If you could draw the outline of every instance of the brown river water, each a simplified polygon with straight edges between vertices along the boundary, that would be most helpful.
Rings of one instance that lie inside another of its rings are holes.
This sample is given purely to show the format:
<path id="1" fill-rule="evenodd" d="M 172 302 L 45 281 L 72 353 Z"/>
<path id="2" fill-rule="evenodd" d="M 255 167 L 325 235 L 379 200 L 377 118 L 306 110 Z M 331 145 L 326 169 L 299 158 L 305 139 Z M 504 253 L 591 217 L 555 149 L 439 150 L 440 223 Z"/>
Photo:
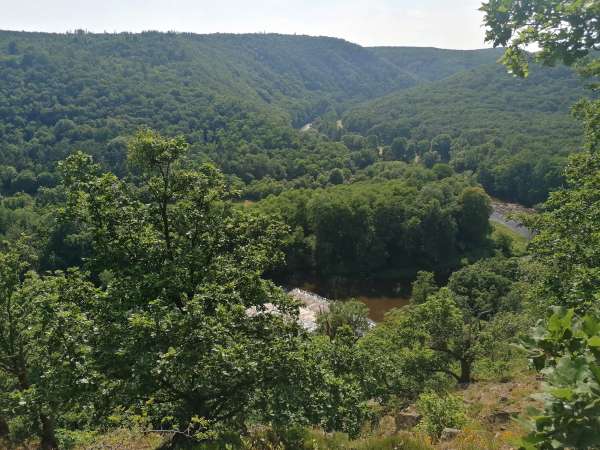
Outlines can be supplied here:
<path id="1" fill-rule="evenodd" d="M 381 322 L 387 312 L 394 308 L 399 308 L 405 306 L 409 303 L 409 300 L 405 298 L 395 297 L 366 297 L 357 297 L 357 299 L 367 305 L 369 309 L 369 318 L 375 322 Z"/>

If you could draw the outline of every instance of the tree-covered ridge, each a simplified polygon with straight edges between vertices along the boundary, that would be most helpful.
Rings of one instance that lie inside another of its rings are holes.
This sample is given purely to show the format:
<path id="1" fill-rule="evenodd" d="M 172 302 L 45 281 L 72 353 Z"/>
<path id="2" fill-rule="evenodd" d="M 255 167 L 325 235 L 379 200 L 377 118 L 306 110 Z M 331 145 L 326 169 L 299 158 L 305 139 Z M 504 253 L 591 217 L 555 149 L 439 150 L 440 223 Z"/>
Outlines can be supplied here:
<path id="1" fill-rule="evenodd" d="M 463 71 L 474 69 L 482 65 L 494 63 L 503 55 L 501 50 L 480 49 L 476 50 L 451 50 L 422 47 L 373 47 L 369 49 L 375 54 L 393 64 L 401 70 L 411 74 L 421 81 L 434 81 L 446 78 Z"/>
<path id="2" fill-rule="evenodd" d="M 495 63 L 456 74 L 449 78 L 395 93 L 366 103 L 346 113 L 343 123 L 348 130 L 367 135 L 376 135 L 381 143 L 390 145 L 395 137 L 406 137 L 421 155 L 429 149 L 426 142 L 441 134 L 447 135 L 452 139 L 451 162 L 456 169 L 478 171 L 480 180 L 490 193 L 529 204 L 533 204 L 544 200 L 549 189 L 557 187 L 561 181 L 560 175 L 566 155 L 579 149 L 581 128 L 569 114 L 569 110 L 578 98 L 589 94 L 582 82 L 572 70 L 565 68 L 538 68 L 529 79 L 516 79 Z"/>
<path id="3" fill-rule="evenodd" d="M 526 84 L 515 90 L 511 79 L 484 66 L 498 57 L 496 50 L 458 51 L 431 49 L 364 48 L 338 39 L 263 34 L 241 35 L 202 35 L 150 32 L 138 34 L 50 34 L 1 31 L 0 36 L 0 180 L 2 193 L 29 192 L 57 184 L 56 163 L 76 150 L 84 150 L 119 175 L 125 175 L 125 137 L 145 125 L 170 135 L 182 133 L 191 146 L 190 152 L 197 162 L 212 161 L 230 177 L 232 182 L 254 199 L 289 188 L 323 187 L 337 169 L 347 181 L 360 170 L 391 155 L 381 149 L 400 136 L 411 137 L 413 154 L 422 154 L 431 148 L 431 140 L 446 131 L 454 138 L 463 135 L 455 165 L 458 170 L 481 168 L 500 172 L 479 179 L 497 195 L 530 203 L 538 202 L 557 181 L 562 160 L 536 155 L 553 154 L 557 147 L 566 153 L 576 141 L 576 128 L 566 114 L 568 100 L 580 93 L 578 81 L 567 73 L 545 73 L 539 83 Z M 502 169 L 508 154 L 518 153 L 514 171 Z M 348 113 L 342 122 L 338 122 L 341 113 L 365 100 L 376 102 Z M 321 134 L 294 130 L 312 120 Z M 518 192 L 504 188 L 518 177 Z M 514 129 L 528 123 L 527 130 L 514 136 Z M 562 92 L 560 106 L 551 91 Z M 340 136 L 354 130 L 364 136 Z M 421 83 L 423 87 L 410 92 L 405 90 Z M 537 156 L 521 153 L 524 146 Z M 477 130 L 466 122 L 475 119 Z M 531 104 L 538 104 L 532 117 Z M 537 172 L 550 172 L 544 179 Z M 542 145 L 527 145 L 537 139 Z M 488 75 L 495 83 L 486 85 Z M 442 79 L 432 85 L 430 79 Z"/>
<path id="4" fill-rule="evenodd" d="M 201 88 L 206 96 L 223 95 L 242 98 L 249 102 L 274 106 L 292 114 L 292 121 L 300 125 L 305 122 L 319 105 L 327 102 L 371 98 L 401 87 L 415 84 L 413 77 L 397 69 L 365 48 L 339 39 L 264 34 L 232 35 L 225 34 L 207 35 L 150 32 L 139 34 L 57 34 L 2 32 L 0 36 L 0 46 L 5 66 L 22 69 L 15 75 L 26 76 L 28 65 L 37 65 L 38 72 L 48 71 L 65 84 L 65 91 L 72 96 L 79 94 L 95 79 L 103 75 L 106 89 L 118 91 L 118 87 L 135 87 L 133 82 L 151 84 L 179 84 L 180 93 L 170 92 L 173 96 L 189 94 L 187 88 Z M 103 94 L 99 87 L 88 94 Z M 58 96 L 59 101 L 68 99 Z"/>

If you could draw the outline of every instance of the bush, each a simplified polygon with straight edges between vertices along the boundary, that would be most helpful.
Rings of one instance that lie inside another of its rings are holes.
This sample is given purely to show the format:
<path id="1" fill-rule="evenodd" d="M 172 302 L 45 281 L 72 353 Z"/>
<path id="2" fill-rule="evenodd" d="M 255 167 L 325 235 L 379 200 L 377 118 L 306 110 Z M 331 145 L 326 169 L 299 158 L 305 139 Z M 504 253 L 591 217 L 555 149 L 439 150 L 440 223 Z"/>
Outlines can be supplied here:
<path id="1" fill-rule="evenodd" d="M 369 310 L 365 304 L 357 300 L 349 300 L 347 301 L 334 301 L 330 303 L 329 311 L 319 313 L 317 319 L 318 331 L 322 334 L 328 335 L 329 337 L 334 338 L 341 327 L 346 325 L 350 327 L 355 336 L 363 336 L 369 328 L 368 314 Z"/>
<path id="2" fill-rule="evenodd" d="M 600 321 L 593 313 L 582 317 L 576 315 L 574 309 L 556 308 L 554 313 L 545 324 L 541 322 L 522 342 L 528 352 L 532 365 L 544 375 L 544 385 L 541 397 L 544 401 L 543 410 L 530 409 L 530 434 L 523 439 L 522 448 L 527 449 L 573 448 L 577 449 L 600 448 L 600 425 L 598 419 L 600 414 Z"/>
<path id="3" fill-rule="evenodd" d="M 445 428 L 462 428 L 466 423 L 465 407 L 461 399 L 455 396 L 447 394 L 445 396 L 430 392 L 421 394 L 416 404 L 417 410 L 422 414 L 423 418 L 417 429 L 424 432 L 435 440 L 439 439 L 442 433 Z"/>

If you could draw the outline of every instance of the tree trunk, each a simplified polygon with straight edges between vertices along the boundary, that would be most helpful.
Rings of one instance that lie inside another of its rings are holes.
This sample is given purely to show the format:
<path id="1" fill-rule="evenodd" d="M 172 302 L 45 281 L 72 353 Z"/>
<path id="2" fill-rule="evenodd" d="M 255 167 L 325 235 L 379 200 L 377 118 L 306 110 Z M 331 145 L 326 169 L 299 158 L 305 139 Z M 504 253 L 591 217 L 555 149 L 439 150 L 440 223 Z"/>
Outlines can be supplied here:
<path id="1" fill-rule="evenodd" d="M 8 436 L 9 432 L 9 428 L 7 423 L 4 417 L 0 416 L 0 439 L 1 439 Z"/>
<path id="2" fill-rule="evenodd" d="M 460 376 L 458 382 L 462 384 L 470 383 L 472 380 L 471 374 L 472 366 L 472 361 L 465 359 L 461 359 L 460 362 L 461 367 L 461 371 Z"/>
<path id="3" fill-rule="evenodd" d="M 47 416 L 43 414 L 40 414 L 41 430 L 41 444 L 40 446 L 41 450 L 54 450 L 58 449 L 58 444 L 55 435 L 54 425 L 52 419 Z"/>

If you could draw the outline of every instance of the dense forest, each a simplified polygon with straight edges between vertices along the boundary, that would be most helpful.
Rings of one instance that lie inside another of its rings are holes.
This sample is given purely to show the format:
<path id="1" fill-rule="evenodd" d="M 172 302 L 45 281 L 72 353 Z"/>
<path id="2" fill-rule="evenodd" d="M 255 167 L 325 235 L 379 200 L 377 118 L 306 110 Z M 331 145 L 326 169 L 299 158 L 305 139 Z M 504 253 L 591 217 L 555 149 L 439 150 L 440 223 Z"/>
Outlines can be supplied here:
<path id="1" fill-rule="evenodd" d="M 52 187 L 57 183 L 56 163 L 77 149 L 86 151 L 120 176 L 125 174 L 126 145 L 123 138 L 144 125 L 168 134 L 184 134 L 198 163 L 211 161 L 224 171 L 248 199 L 258 199 L 291 188 L 325 187 L 332 172 L 338 168 L 349 181 L 356 172 L 380 160 L 410 160 L 416 155 L 428 167 L 437 162 L 450 162 L 456 171 L 477 171 L 479 181 L 493 195 L 530 205 L 543 201 L 549 189 L 561 185 L 565 156 L 579 149 L 581 130 L 568 113 L 571 104 L 585 94 L 584 84 L 571 70 L 539 68 L 529 80 L 516 81 L 493 62 L 502 54 L 498 50 L 458 51 L 406 48 L 364 48 L 338 39 L 275 35 L 200 35 L 169 33 L 115 34 L 92 34 L 81 31 L 65 35 L 0 31 L 0 181 L 4 193 L 35 193 L 39 187 Z M 317 132 L 302 133 L 297 130 L 309 122 Z"/>
<path id="2" fill-rule="evenodd" d="M 365 48 L 338 39 L 304 36 L 161 33 L 121 34 L 0 32 L 0 448 L 21 449 L 307 449 L 600 449 L 600 265 L 600 101 L 596 97 L 599 75 L 598 2 L 490 0 L 483 4 L 487 40 L 495 49 L 468 51 L 385 47 Z M 489 219 L 498 203 L 490 195 L 537 208 L 512 207 L 517 221 L 532 231 L 525 236 Z M 361 298 L 365 292 L 404 301 L 375 322 Z M 331 298 L 291 288 L 310 285 Z"/>
<path id="3" fill-rule="evenodd" d="M 529 78 L 516 80 L 501 67 L 495 64 L 486 64 L 440 81 L 391 94 L 354 108 L 344 115 L 344 124 L 349 131 L 377 136 L 379 143 L 391 145 L 396 138 L 405 138 L 418 154 L 430 160 L 431 140 L 442 135 L 450 138 L 450 148 L 432 157 L 451 163 L 456 170 L 477 172 L 480 181 L 492 195 L 531 205 L 544 201 L 550 189 L 559 186 L 566 156 L 580 147 L 581 128 L 566 113 L 577 100 L 587 94 L 581 83 L 568 68 L 560 67 L 534 71 Z"/>

